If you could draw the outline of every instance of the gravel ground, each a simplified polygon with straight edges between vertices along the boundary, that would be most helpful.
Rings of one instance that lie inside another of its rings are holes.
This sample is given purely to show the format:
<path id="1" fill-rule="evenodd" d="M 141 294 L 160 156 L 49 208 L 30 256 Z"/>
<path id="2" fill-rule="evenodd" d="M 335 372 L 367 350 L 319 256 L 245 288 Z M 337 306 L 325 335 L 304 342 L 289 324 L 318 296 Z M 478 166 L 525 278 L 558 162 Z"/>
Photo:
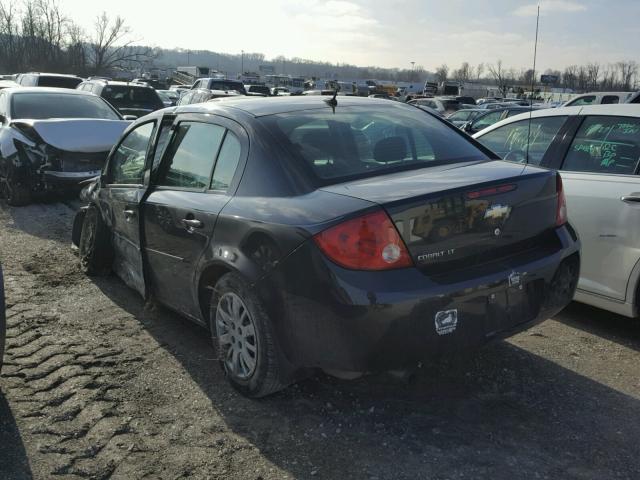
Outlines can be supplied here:
<path id="1" fill-rule="evenodd" d="M 5 268 L 8 303 L 8 347 L 0 382 L 0 479 L 98 478 L 325 479 L 423 479 L 491 478 L 640 479 L 640 323 L 575 303 L 562 314 L 504 342 L 496 342 L 472 354 L 423 367 L 410 383 L 383 374 L 348 383 L 319 375 L 276 395 L 259 401 L 244 399 L 227 385 L 209 346 L 207 331 L 161 308 L 149 307 L 115 277 L 88 279 L 81 274 L 69 249 L 69 235 L 75 204 L 49 203 L 16 209 L 0 205 L 0 250 Z"/>

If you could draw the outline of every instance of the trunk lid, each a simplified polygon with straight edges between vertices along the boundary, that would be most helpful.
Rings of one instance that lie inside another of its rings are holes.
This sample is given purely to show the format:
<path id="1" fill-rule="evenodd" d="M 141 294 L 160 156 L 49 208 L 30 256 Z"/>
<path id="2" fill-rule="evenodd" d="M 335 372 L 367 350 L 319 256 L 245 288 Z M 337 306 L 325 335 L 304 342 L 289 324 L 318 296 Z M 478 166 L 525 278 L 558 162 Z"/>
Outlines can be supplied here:
<path id="1" fill-rule="evenodd" d="M 555 172 L 534 167 L 499 161 L 472 164 L 443 166 L 386 175 L 325 187 L 323 190 L 375 202 L 385 209 L 396 226 L 418 268 L 428 273 L 442 273 L 497 260 L 534 249 L 545 248 L 554 242 L 553 230 L 555 226 L 557 201 Z"/>

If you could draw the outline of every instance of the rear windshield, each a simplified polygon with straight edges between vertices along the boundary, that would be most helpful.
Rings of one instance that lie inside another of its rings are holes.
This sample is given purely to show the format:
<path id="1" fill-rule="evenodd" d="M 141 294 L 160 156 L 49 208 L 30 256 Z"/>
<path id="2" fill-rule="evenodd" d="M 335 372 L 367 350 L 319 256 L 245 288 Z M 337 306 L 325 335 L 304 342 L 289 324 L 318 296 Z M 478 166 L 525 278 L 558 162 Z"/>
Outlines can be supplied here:
<path id="1" fill-rule="evenodd" d="M 242 83 L 235 82 L 231 82 L 222 80 L 220 81 L 214 81 L 209 82 L 209 89 L 214 90 L 220 90 L 225 91 L 230 90 L 234 90 L 244 95 L 246 91 Z"/>
<path id="2" fill-rule="evenodd" d="M 394 103 L 389 106 L 353 107 L 336 107 L 335 114 L 330 109 L 278 114 L 260 118 L 266 126 L 285 147 L 296 161 L 320 184 L 330 184 L 387 173 L 398 170 L 416 169 L 451 163 L 487 160 L 487 155 L 453 128 L 415 108 Z"/>
<path id="3" fill-rule="evenodd" d="M 155 109 L 162 106 L 158 96 L 153 89 L 146 87 L 124 86 L 113 85 L 107 86 L 103 89 L 101 96 L 111 103 L 115 107 L 119 109 L 124 108 L 140 108 Z"/>
<path id="4" fill-rule="evenodd" d="M 119 120 L 120 118 L 106 102 L 96 96 L 54 93 L 17 93 L 12 96 L 12 109 L 11 117 L 15 119 L 37 119 L 60 118 L 82 118 Z"/>
<path id="5" fill-rule="evenodd" d="M 249 91 L 253 93 L 259 93 L 263 94 L 268 95 L 270 94 L 270 90 L 269 87 L 265 86 L 255 86 L 255 85 L 249 87 Z"/>
<path id="6" fill-rule="evenodd" d="M 38 86 L 43 87 L 53 87 L 74 89 L 82 82 L 81 78 L 70 77 L 48 76 L 42 75 L 38 77 Z"/>

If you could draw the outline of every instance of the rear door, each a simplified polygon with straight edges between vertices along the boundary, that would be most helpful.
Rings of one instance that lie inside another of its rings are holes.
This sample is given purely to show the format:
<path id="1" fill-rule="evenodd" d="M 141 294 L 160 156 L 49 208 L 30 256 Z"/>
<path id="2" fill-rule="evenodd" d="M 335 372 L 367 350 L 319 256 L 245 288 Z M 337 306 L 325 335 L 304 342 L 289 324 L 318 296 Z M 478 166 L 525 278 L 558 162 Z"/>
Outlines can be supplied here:
<path id="1" fill-rule="evenodd" d="M 196 281 L 197 264 L 209 243 L 219 213 L 231 197 L 233 186 L 232 182 L 240 159 L 249 151 L 245 132 L 234 122 L 220 118 L 203 120 L 200 116 L 180 116 L 173 127 L 173 134 L 159 169 L 155 186 L 144 203 L 145 250 L 154 293 L 159 301 L 194 318 L 200 318 Z"/>
<path id="2" fill-rule="evenodd" d="M 582 243 L 581 275 L 578 288 L 587 292 L 604 296 L 621 301 L 632 301 L 626 298 L 628 282 L 632 271 L 640 256 L 640 178 L 637 173 L 640 156 L 640 119 L 632 117 L 612 116 L 586 116 L 582 122 L 564 159 L 562 173 L 567 201 L 569 220 L 579 233 Z"/>
<path id="3" fill-rule="evenodd" d="M 140 241 L 139 205 L 147 189 L 145 178 L 145 170 L 156 123 L 152 120 L 141 124 L 127 133 L 117 146 L 110 157 L 100 194 L 102 204 L 108 208 L 108 215 L 112 229 L 115 255 L 114 262 L 114 269 L 127 285 L 145 296 L 145 286 Z"/>

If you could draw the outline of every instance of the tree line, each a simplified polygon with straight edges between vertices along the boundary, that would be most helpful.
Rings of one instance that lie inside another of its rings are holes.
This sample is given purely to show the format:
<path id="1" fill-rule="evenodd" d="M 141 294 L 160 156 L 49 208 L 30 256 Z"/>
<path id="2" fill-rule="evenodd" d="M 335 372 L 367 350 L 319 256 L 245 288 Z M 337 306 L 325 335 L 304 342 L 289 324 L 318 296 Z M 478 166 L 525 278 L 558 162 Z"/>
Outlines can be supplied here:
<path id="1" fill-rule="evenodd" d="M 640 76 L 639 64 L 633 60 L 625 60 L 608 64 L 602 64 L 595 62 L 584 65 L 571 65 L 562 70 L 546 69 L 543 74 L 554 80 L 545 83 L 550 87 L 564 88 L 582 92 L 587 91 L 629 91 L 639 88 Z M 435 79 L 439 82 L 450 80 L 461 82 L 477 81 L 475 82 L 488 81 L 496 85 L 502 90 L 513 88 L 531 89 L 531 87 L 540 88 L 541 80 L 539 72 L 535 72 L 531 69 L 518 69 L 504 67 L 502 60 L 498 60 L 495 64 L 487 64 L 481 63 L 474 67 L 465 61 L 458 69 L 451 70 L 445 63 L 435 70 Z"/>

